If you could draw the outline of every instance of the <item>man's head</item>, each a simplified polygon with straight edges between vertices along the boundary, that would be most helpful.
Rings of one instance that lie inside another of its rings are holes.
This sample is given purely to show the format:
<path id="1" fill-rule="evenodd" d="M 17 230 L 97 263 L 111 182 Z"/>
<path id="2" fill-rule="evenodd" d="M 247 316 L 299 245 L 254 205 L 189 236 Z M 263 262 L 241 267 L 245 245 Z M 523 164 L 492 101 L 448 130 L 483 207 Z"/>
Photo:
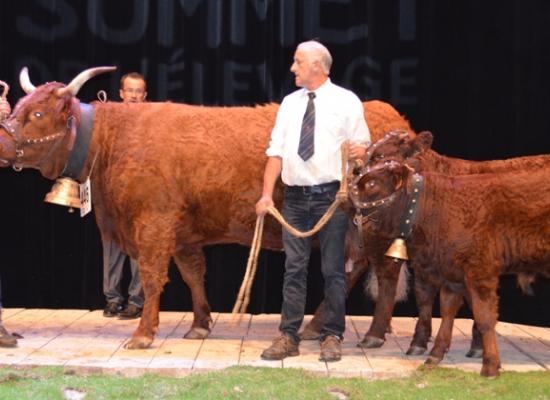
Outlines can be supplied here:
<path id="1" fill-rule="evenodd" d="M 120 87 L 119 94 L 123 102 L 143 102 L 147 95 L 147 90 L 145 78 L 140 74 L 136 72 L 132 72 L 122 76 L 120 83 Z"/>
<path id="2" fill-rule="evenodd" d="M 327 80 L 332 63 L 332 58 L 327 48 L 317 41 L 307 41 L 299 44 L 294 55 L 294 60 L 290 70 L 295 74 L 295 84 L 299 87 L 303 87 L 309 90 L 315 90 Z"/>

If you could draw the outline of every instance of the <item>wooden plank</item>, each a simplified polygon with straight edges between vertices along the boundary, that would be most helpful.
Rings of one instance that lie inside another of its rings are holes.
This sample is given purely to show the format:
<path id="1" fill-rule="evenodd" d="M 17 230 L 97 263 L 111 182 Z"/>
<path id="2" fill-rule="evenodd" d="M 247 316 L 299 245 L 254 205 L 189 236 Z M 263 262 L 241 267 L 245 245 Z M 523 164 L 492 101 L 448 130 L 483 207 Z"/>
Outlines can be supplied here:
<path id="1" fill-rule="evenodd" d="M 13 316 L 25 310 L 25 308 L 2 308 L 2 319 L 4 322 Z"/>
<path id="2" fill-rule="evenodd" d="M 120 345 L 106 363 L 105 367 L 115 371 L 123 372 L 125 376 L 134 376 L 138 375 L 149 366 L 162 345 L 168 336 L 176 330 L 182 320 L 182 313 L 174 312 L 161 312 L 159 315 L 159 330 L 153 343 L 148 349 L 127 349 Z M 128 326 L 130 321 L 133 328 L 130 334 L 125 338 L 124 343 L 130 339 L 133 332 L 140 320 L 116 320 L 117 325 Z"/>
<path id="3" fill-rule="evenodd" d="M 299 368 L 327 376 L 358 376 L 370 379 L 409 376 L 425 361 L 426 355 L 411 357 L 405 355 L 412 337 L 415 319 L 406 317 L 394 318 L 392 322 L 393 332 L 387 335 L 387 340 L 381 349 L 363 349 L 355 347 L 372 321 L 372 317 L 356 316 L 347 317 L 342 361 L 332 363 L 318 361 L 320 349 L 319 341 L 302 341 L 299 356 L 279 361 L 261 361 L 261 353 L 279 333 L 280 315 L 244 315 L 240 323 L 236 324 L 231 314 L 213 314 L 214 321 L 211 334 L 206 340 L 194 340 L 182 339 L 192 323 L 192 313 L 160 312 L 159 332 L 151 348 L 143 350 L 126 350 L 121 347 L 131 336 L 140 320 L 119 320 L 115 318 L 103 318 L 101 309 L 91 312 L 86 310 L 14 309 L 9 314 L 10 328 L 24 335 L 15 349 L 0 349 L 0 365 L 61 365 L 72 371 L 94 371 L 135 377 L 149 371 L 165 375 L 182 376 L 195 372 L 225 368 L 232 365 L 248 365 L 281 368 Z M 550 362 L 549 329 L 498 322 L 497 333 L 504 370 L 523 371 L 549 370 Z M 468 319 L 457 319 L 454 324 L 452 344 L 441 365 L 477 372 L 481 369 L 481 360 L 465 358 L 465 354 L 469 348 L 472 321 Z M 433 320 L 434 333 L 439 328 L 440 318 Z M 312 317 L 307 315 L 305 323 Z"/>
<path id="4" fill-rule="evenodd" d="M 409 376 L 416 370 L 418 362 L 414 362 L 407 358 L 400 346 L 397 339 L 398 337 L 396 333 L 386 334 L 386 341 L 381 348 L 375 349 L 362 349 L 369 361 L 372 368 L 372 379 L 382 379 Z M 367 332 L 368 328 L 372 322 L 372 318 L 368 317 L 358 317 L 352 316 L 351 319 L 355 327 L 358 332 Z M 398 321 L 392 321 L 392 327 Z"/>
<path id="5" fill-rule="evenodd" d="M 184 339 L 184 335 L 189 331 L 193 318 L 192 313 L 186 313 L 180 323 L 164 340 L 160 345 L 158 350 L 154 357 L 149 364 L 148 367 L 160 373 L 167 374 L 174 376 L 183 376 L 189 374 L 192 370 L 193 366 L 204 340 L 200 340 Z M 213 319 L 217 318 L 217 314 L 212 314 Z"/>
<path id="6" fill-rule="evenodd" d="M 249 327 L 246 336 L 243 340 L 239 364 L 257 367 L 265 367 L 282 368 L 282 360 L 265 360 L 261 359 L 261 354 L 267 347 L 271 345 L 273 339 L 279 334 L 278 329 L 280 321 L 280 315 L 270 314 L 251 315 Z"/>
<path id="7" fill-rule="evenodd" d="M 332 362 L 326 363 L 329 376 L 340 377 L 345 377 L 358 376 L 366 378 L 371 378 L 373 375 L 373 369 L 362 349 L 356 346 L 360 336 L 352 322 L 351 317 L 346 317 L 346 329 L 344 333 L 344 340 L 342 344 L 342 359 L 338 362 Z"/>
<path id="8" fill-rule="evenodd" d="M 24 338 L 18 340 L 18 348 L 26 349 L 26 356 L 17 361 L 17 365 L 58 365 L 62 364 L 62 358 L 67 356 L 66 352 L 70 347 L 63 341 L 55 341 L 56 338 L 60 337 L 67 328 L 86 315 L 89 314 L 89 310 L 52 310 L 52 313 L 47 313 L 45 318 L 40 319 L 40 323 L 30 323 L 25 331 Z M 63 343 L 61 350 L 47 350 L 50 343 L 54 343 L 53 347 L 55 347 L 55 343 Z M 30 315 L 23 312 L 18 315 L 27 319 Z M 38 317 L 33 312 L 33 318 Z"/>
<path id="9" fill-rule="evenodd" d="M 300 355 L 293 357 L 288 357 L 282 360 L 283 368 L 295 368 L 304 369 L 317 374 L 328 376 L 327 363 L 319 361 L 320 349 L 319 341 L 301 341 L 299 347 Z"/>
<path id="10" fill-rule="evenodd" d="M 60 315 L 64 315 L 62 311 L 50 309 L 26 309 L 11 316 L 8 331 L 24 336 L 18 340 L 18 344 L 16 348 L 6 348 L 0 349 L 0 364 L 7 365 L 17 365 L 21 363 L 34 352 L 60 334 L 62 330 L 68 323 L 59 320 Z M 89 312 L 86 310 L 79 310 L 80 314 Z M 74 314 L 67 318 L 74 321 Z"/>
<path id="11" fill-rule="evenodd" d="M 527 371 L 550 370 L 550 348 L 544 344 L 537 338 L 531 335 L 513 324 L 504 322 L 498 322 L 496 328 L 499 339 L 499 349 L 501 353 L 501 361 L 503 369 L 513 371 Z"/>
<path id="12" fill-rule="evenodd" d="M 239 324 L 235 322 L 230 314 L 219 314 L 214 323 L 211 335 L 204 342 L 201 348 L 193 366 L 193 370 L 203 370 L 207 371 L 211 370 L 222 369 L 231 366 L 238 365 L 240 356 L 243 338 L 247 331 L 250 318 L 250 314 L 243 317 L 244 321 Z"/>
<path id="13" fill-rule="evenodd" d="M 536 338 L 543 344 L 548 347 L 550 347 L 550 327 L 531 326 L 519 324 L 515 324 L 515 326 L 532 336 Z"/>

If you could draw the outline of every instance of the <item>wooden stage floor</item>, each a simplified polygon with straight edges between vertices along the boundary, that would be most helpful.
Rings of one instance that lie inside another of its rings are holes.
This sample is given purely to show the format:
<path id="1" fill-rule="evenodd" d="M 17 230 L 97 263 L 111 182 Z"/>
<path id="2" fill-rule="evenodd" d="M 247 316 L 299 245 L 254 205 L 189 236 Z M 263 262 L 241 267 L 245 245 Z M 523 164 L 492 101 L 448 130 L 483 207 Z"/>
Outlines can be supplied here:
<path id="1" fill-rule="evenodd" d="M 0 365 L 19 367 L 46 365 L 63 366 L 66 370 L 78 373 L 98 372 L 128 376 L 137 376 L 148 372 L 174 376 L 182 376 L 192 373 L 215 370 L 237 365 L 285 368 L 300 368 L 327 376 L 361 377 L 372 379 L 409 376 L 423 363 L 425 356 L 405 356 L 414 327 L 415 319 L 406 317 L 392 319 L 393 334 L 389 334 L 383 348 L 363 350 L 355 346 L 370 325 L 371 316 L 348 316 L 341 362 L 327 363 L 318 361 L 319 345 L 317 341 L 303 341 L 300 345 L 300 356 L 288 358 L 282 361 L 265 361 L 260 358 L 261 351 L 270 344 L 277 331 L 280 315 L 245 315 L 240 324 L 235 324 L 230 314 L 213 313 L 214 324 L 210 336 L 204 340 L 187 340 L 181 338 L 189 328 L 192 318 L 190 312 L 161 312 L 159 332 L 151 348 L 144 350 L 125 350 L 123 345 L 137 325 L 138 320 L 119 320 L 115 318 L 104 318 L 101 310 L 12 309 L 4 309 L 4 323 L 8 331 L 23 335 L 15 349 L 0 348 Z M 497 328 L 503 371 L 550 371 L 550 328 L 537 327 L 498 322 Z M 441 365 L 479 373 L 481 363 L 480 359 L 469 359 L 464 356 L 468 349 L 472 320 L 458 319 L 455 324 L 452 347 Z M 434 319 L 434 330 L 439 326 L 439 319 Z"/>

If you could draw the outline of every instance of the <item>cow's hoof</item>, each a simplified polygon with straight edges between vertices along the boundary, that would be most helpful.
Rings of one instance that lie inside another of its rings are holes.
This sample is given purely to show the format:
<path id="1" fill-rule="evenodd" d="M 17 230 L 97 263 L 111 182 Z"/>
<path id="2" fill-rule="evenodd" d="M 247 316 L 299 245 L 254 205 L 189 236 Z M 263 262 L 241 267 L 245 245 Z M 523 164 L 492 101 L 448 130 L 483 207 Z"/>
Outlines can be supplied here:
<path id="1" fill-rule="evenodd" d="M 467 352 L 466 357 L 473 358 L 482 358 L 483 354 L 483 349 L 474 349 L 472 348 Z"/>
<path id="2" fill-rule="evenodd" d="M 153 341 L 153 339 L 143 336 L 135 336 L 130 339 L 124 344 L 124 348 L 129 349 L 145 349 L 150 347 Z"/>
<path id="3" fill-rule="evenodd" d="M 204 339 L 209 335 L 210 331 L 210 330 L 204 328 L 198 327 L 193 327 L 192 329 L 187 332 L 184 336 L 184 338 L 189 339 Z"/>
<path id="4" fill-rule="evenodd" d="M 317 331 L 313 329 L 310 329 L 306 326 L 303 331 L 299 333 L 299 336 L 301 340 L 318 340 L 320 337 L 320 332 Z"/>
<path id="5" fill-rule="evenodd" d="M 428 348 L 419 346 L 411 345 L 407 351 L 406 354 L 415 356 L 422 355 L 426 352 L 427 349 Z"/>
<path id="6" fill-rule="evenodd" d="M 357 345 L 358 347 L 365 348 L 379 348 L 384 344 L 385 340 L 377 337 L 371 336 L 365 336 L 363 340 L 359 343 Z"/>
<path id="7" fill-rule="evenodd" d="M 493 378 L 493 379 L 499 376 L 499 372 L 497 367 L 496 369 L 493 365 L 483 365 L 481 371 L 481 375 L 488 378 Z"/>
<path id="8" fill-rule="evenodd" d="M 442 358 L 430 355 L 426 360 L 425 363 L 425 365 L 430 366 L 435 366 L 439 364 L 441 362 Z"/>

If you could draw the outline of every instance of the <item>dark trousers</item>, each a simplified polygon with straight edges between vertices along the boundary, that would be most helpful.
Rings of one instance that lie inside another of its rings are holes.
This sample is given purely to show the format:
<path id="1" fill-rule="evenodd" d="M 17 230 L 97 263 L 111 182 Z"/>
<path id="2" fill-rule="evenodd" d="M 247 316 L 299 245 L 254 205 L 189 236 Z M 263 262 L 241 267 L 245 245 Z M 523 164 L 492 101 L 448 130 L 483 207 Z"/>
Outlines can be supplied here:
<path id="1" fill-rule="evenodd" d="M 348 226 L 348 217 L 342 209 L 338 208 L 332 217 L 322 229 L 317 234 L 320 242 L 321 260 L 321 267 L 324 283 L 325 318 L 321 333 L 321 339 L 330 334 L 342 338 L 345 327 L 346 282 L 345 278 L 344 261 L 345 237 Z M 297 238 L 283 229 L 283 243 L 286 257 L 283 290 L 283 300 L 281 316 L 280 331 L 291 336 L 298 341 L 298 331 L 303 321 L 307 292 L 307 278 L 308 266 L 311 250 L 312 237 L 304 238 Z M 331 184 L 309 187 L 287 186 L 282 214 L 288 223 L 300 231 L 305 231 L 311 229 L 319 219 L 323 216 L 334 200 L 340 184 L 336 182 Z"/>
<path id="2" fill-rule="evenodd" d="M 103 283 L 103 291 L 107 302 L 114 302 L 121 304 L 125 301 L 121 292 L 120 283 L 122 279 L 124 262 L 128 256 L 112 241 L 103 241 L 103 260 L 104 264 Z M 128 302 L 142 308 L 144 304 L 144 295 L 140 278 L 138 264 L 136 260 L 130 258 L 131 275 L 132 275 L 128 290 L 129 297 Z"/>

